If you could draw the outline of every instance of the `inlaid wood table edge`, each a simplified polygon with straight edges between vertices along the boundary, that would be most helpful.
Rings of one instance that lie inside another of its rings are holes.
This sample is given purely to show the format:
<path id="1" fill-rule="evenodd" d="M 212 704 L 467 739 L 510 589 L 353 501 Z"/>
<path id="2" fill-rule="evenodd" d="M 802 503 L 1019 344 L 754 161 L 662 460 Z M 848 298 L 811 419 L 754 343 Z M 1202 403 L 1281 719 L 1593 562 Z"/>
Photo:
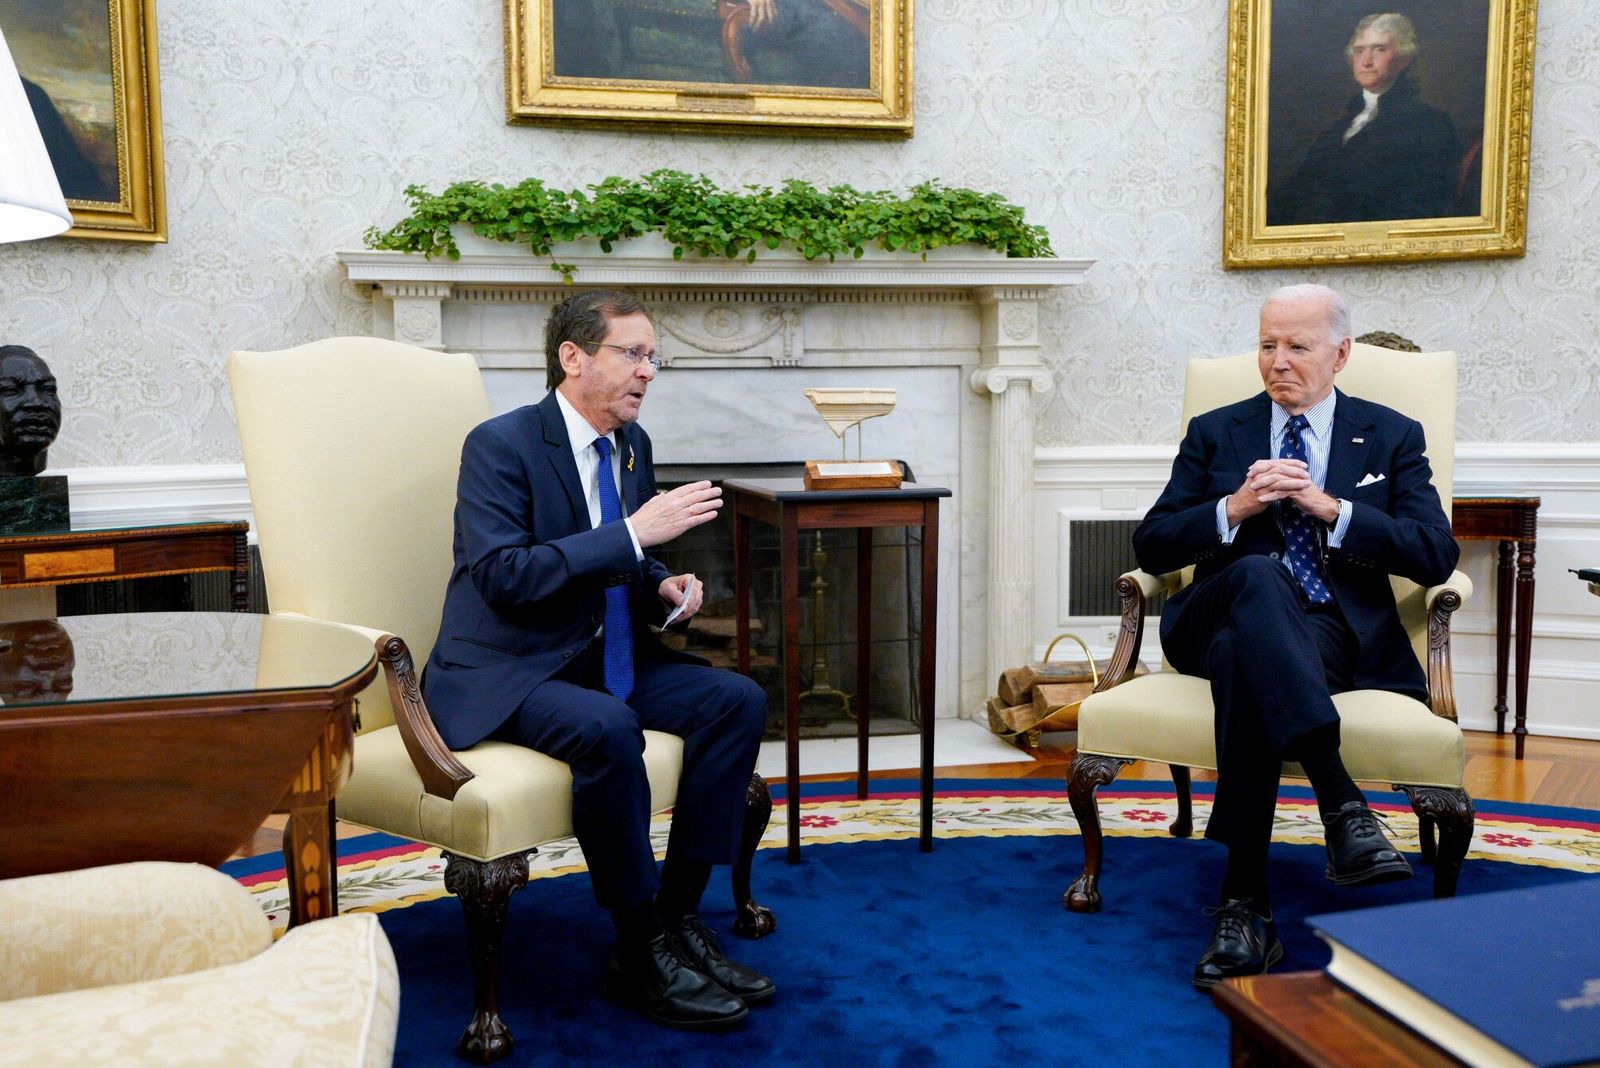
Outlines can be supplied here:
<path id="1" fill-rule="evenodd" d="M 1515 759 L 1524 759 L 1528 681 L 1531 659 L 1537 519 L 1541 498 L 1533 496 L 1487 495 L 1452 498 L 1452 531 L 1457 541 L 1493 541 L 1498 543 L 1496 574 L 1496 734 L 1504 734 L 1507 711 L 1508 654 L 1512 632 L 1515 636 L 1515 700 L 1514 737 Z M 1513 580 L 1513 554 L 1515 554 L 1515 576 Z"/>
<path id="2" fill-rule="evenodd" d="M 790 863 L 800 862 L 799 787 L 799 530 L 852 529 L 857 530 L 857 708 L 870 708 L 871 530 L 880 527 L 919 528 L 922 532 L 919 673 L 919 849 L 925 852 L 932 850 L 932 783 L 936 638 L 939 499 L 951 496 L 949 488 L 907 482 L 894 489 L 806 490 L 801 479 L 728 479 L 721 484 L 731 500 L 734 522 L 736 645 L 739 672 L 750 674 L 749 523 L 753 519 L 778 529 L 784 623 L 782 645 L 785 680 L 785 808 L 787 815 L 787 857 Z M 867 798 L 869 715 L 857 715 L 857 798 Z"/>
<path id="3" fill-rule="evenodd" d="M 336 792 L 349 779 L 356 727 L 355 697 L 376 678 L 379 667 L 375 647 L 363 665 L 338 681 L 320 685 L 124 698 L 101 698 L 73 703 L 20 705 L 5 709 L 0 735 L 61 721 L 79 732 L 100 723 L 118 724 L 141 719 L 168 721 L 203 720 L 244 713 L 320 713 L 323 719 L 304 761 L 270 811 L 288 816 L 282 835 L 291 926 L 337 914 L 336 836 L 333 802 Z M 314 626 L 335 626 L 306 619 Z M 218 864 L 232 851 L 216 857 Z"/>
<path id="4" fill-rule="evenodd" d="M 1429 1068 L 1462 1065 L 1460 1061 L 1419 1034 L 1321 972 L 1304 971 L 1227 979 L 1212 990 L 1213 1003 L 1230 1020 L 1230 1064 L 1237 1068 L 1284 1065 L 1293 1068 Z"/>
<path id="5" fill-rule="evenodd" d="M 248 521 L 220 520 L 33 533 L 0 534 L 0 590 L 226 571 L 232 573 L 231 606 L 234 611 L 248 611 Z"/>

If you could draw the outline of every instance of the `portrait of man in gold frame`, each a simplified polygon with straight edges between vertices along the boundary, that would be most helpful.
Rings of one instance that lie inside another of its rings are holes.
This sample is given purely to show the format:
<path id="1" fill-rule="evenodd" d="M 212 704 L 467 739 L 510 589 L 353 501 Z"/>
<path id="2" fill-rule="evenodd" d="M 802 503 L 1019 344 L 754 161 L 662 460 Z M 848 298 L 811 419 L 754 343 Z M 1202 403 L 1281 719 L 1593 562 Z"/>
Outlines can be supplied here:
<path id="1" fill-rule="evenodd" d="M 910 136 L 912 129 L 912 0 L 505 0 L 507 120 L 514 123 L 570 123 L 711 131 Z"/>
<path id="2" fill-rule="evenodd" d="M 63 236 L 150 242 L 166 242 L 165 192 L 157 66 L 155 0 L 0 0 L 0 20 L 75 223 Z"/>
<path id="3" fill-rule="evenodd" d="M 1535 0 L 1229 0 L 1223 259 L 1226 268 L 1278 267 L 1514 256 L 1525 254 Z"/>

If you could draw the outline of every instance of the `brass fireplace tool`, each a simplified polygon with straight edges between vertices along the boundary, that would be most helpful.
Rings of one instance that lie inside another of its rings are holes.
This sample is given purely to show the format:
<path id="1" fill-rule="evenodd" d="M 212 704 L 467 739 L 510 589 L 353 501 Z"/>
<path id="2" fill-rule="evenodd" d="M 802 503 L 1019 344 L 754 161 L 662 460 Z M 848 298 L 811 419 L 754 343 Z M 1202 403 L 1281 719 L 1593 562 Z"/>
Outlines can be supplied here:
<path id="1" fill-rule="evenodd" d="M 823 546 L 821 528 L 815 532 L 815 546 L 811 555 L 814 577 L 811 584 L 813 616 L 812 637 L 813 648 L 812 673 L 812 687 L 798 695 L 802 701 L 809 697 L 839 701 L 846 717 L 855 718 L 851 703 L 851 695 L 834 687 L 831 683 L 830 670 L 826 655 L 825 644 L 827 632 L 824 615 L 828 585 L 822 575 L 828 558 Z"/>

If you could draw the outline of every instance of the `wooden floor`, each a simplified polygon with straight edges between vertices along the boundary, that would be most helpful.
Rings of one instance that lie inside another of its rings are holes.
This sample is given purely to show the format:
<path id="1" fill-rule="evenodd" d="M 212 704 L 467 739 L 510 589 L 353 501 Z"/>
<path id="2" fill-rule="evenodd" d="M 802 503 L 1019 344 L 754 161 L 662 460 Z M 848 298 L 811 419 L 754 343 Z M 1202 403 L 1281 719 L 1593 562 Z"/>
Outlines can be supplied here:
<path id="1" fill-rule="evenodd" d="M 1600 741 L 1528 737 L 1523 761 L 1515 761 L 1511 736 L 1471 731 L 1465 732 L 1467 759 L 1465 787 L 1472 798 L 1600 810 Z M 936 771 L 940 778 L 1002 779 L 1015 778 L 1055 780 L 1063 784 L 1074 750 L 1052 742 L 1052 736 L 1047 734 L 1032 763 L 1014 762 L 941 768 Z M 274 817 L 265 824 L 237 855 L 250 856 L 280 850 L 283 817 Z M 1120 780 L 1171 780 L 1167 765 L 1139 762 L 1120 773 Z M 915 774 L 915 769 L 875 772 L 873 777 L 905 777 Z M 340 837 L 363 833 L 366 829 L 341 822 Z M 850 775 L 804 776 L 807 781 L 839 780 Z M 1209 772 L 1195 772 L 1196 780 L 1215 777 Z"/>

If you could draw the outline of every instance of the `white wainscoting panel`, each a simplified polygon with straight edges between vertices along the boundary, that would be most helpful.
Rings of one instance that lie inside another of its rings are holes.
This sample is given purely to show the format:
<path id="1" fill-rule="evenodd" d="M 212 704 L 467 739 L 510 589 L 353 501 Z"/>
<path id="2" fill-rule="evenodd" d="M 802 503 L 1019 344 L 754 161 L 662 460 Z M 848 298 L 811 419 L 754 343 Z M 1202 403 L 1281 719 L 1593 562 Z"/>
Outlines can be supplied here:
<path id="1" fill-rule="evenodd" d="M 1600 602 L 1568 569 L 1600 566 L 1600 444 L 1462 444 L 1456 454 L 1455 491 L 1458 495 L 1539 495 L 1535 609 L 1528 693 L 1528 730 L 1533 734 L 1600 739 Z M 1165 446 L 1039 448 L 1035 454 L 1036 654 L 1058 633 L 1070 630 L 1083 636 L 1099 656 L 1109 654 L 1115 617 L 1075 617 L 1069 614 L 1069 524 L 1076 520 L 1140 518 L 1164 487 L 1175 450 Z M 1462 726 L 1473 730 L 1495 728 L 1495 544 L 1488 542 L 1464 542 L 1460 568 L 1474 581 L 1475 595 L 1454 618 L 1452 646 L 1458 713 Z M 1152 666 L 1160 660 L 1157 623 L 1150 621 L 1141 658 Z M 1514 714 L 1515 679 L 1509 681 L 1507 702 Z"/>

